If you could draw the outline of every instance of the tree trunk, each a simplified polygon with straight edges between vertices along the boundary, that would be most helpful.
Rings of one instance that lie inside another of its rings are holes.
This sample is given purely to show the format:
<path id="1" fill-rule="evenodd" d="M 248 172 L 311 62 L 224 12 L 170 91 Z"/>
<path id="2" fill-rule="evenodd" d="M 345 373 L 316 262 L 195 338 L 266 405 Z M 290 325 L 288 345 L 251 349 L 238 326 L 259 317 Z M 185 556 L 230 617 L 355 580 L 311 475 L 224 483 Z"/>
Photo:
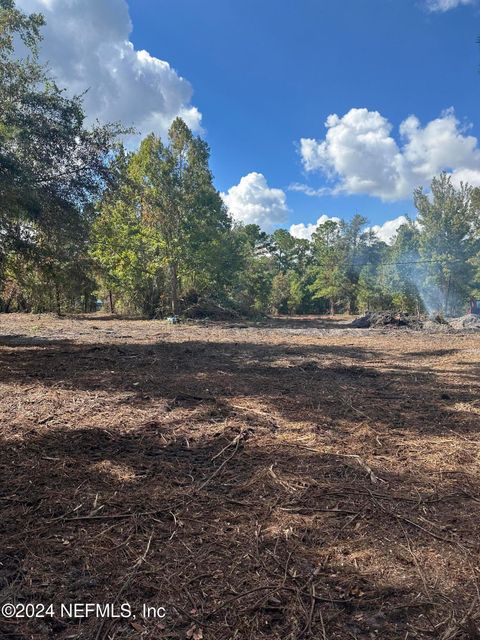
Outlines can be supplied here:
<path id="1" fill-rule="evenodd" d="M 330 300 L 330 314 L 332 317 L 335 313 L 335 309 L 334 300 L 332 297 Z"/>
<path id="2" fill-rule="evenodd" d="M 446 288 L 445 299 L 444 312 L 444 316 L 448 316 L 449 306 L 450 287 L 451 283 L 451 275 L 449 275 L 448 282 Z"/>
<path id="3" fill-rule="evenodd" d="M 109 297 L 110 311 L 112 315 L 115 313 L 114 306 L 113 295 L 111 290 L 110 289 L 108 293 Z"/>
<path id="4" fill-rule="evenodd" d="M 9 296 L 4 306 L 4 312 L 7 313 L 9 312 L 10 306 L 17 292 L 17 290 L 16 286 L 13 286 Z"/>
<path id="5" fill-rule="evenodd" d="M 61 310 L 61 303 L 59 287 L 57 282 L 55 282 L 55 299 L 56 311 L 59 316 L 61 316 L 62 315 Z"/>
<path id="6" fill-rule="evenodd" d="M 178 311 L 178 282 L 177 267 L 175 263 L 172 263 L 170 267 L 171 273 L 171 305 L 172 312 L 175 316 Z"/>

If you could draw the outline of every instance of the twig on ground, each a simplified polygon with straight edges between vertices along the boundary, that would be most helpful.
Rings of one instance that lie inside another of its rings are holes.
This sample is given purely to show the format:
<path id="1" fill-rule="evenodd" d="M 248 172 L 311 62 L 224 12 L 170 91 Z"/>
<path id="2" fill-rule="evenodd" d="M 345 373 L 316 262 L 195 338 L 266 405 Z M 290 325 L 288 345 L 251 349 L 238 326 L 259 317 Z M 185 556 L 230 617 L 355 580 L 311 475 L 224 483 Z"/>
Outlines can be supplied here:
<path id="1" fill-rule="evenodd" d="M 153 530 L 152 530 L 145 549 L 144 553 L 137 559 L 132 568 L 129 575 L 117 593 L 115 597 L 112 602 L 113 605 L 117 604 L 121 595 L 125 591 L 132 581 L 141 565 L 145 561 L 147 556 L 150 549 L 151 543 L 153 536 Z M 95 640 L 100 640 L 103 634 L 103 631 L 107 618 L 102 618 L 99 627 L 95 636 Z"/>

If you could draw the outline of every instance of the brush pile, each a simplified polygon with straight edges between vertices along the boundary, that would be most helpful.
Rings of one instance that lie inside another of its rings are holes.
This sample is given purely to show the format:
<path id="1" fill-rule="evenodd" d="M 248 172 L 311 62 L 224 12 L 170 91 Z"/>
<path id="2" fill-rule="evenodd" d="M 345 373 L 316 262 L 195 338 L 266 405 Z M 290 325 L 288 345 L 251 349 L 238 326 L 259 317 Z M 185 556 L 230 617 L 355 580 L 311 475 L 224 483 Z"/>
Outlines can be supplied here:
<path id="1" fill-rule="evenodd" d="M 450 320 L 450 325 L 455 329 L 480 329 L 480 316 L 475 314 L 467 314 L 467 315 L 457 318 Z"/>
<path id="2" fill-rule="evenodd" d="M 183 316 L 188 319 L 206 320 L 207 319 L 211 320 L 224 321 L 239 319 L 239 315 L 236 311 L 229 309 L 210 301 L 204 301 L 193 304 L 184 311 Z"/>
<path id="3" fill-rule="evenodd" d="M 353 320 L 348 326 L 352 328 L 404 328 L 416 330 L 443 330 L 445 331 L 469 329 L 476 330 L 480 329 L 480 316 L 473 314 L 468 314 L 462 317 L 445 319 L 442 315 L 438 314 L 429 318 L 394 312 L 386 311 L 384 312 L 367 313 Z"/>
<path id="4" fill-rule="evenodd" d="M 413 329 L 419 329 L 423 328 L 423 321 L 417 316 L 412 316 L 408 314 L 397 312 L 383 311 L 385 312 L 368 313 L 352 321 L 350 326 L 354 328 L 376 328 L 391 327 L 396 328 L 401 327 Z"/>

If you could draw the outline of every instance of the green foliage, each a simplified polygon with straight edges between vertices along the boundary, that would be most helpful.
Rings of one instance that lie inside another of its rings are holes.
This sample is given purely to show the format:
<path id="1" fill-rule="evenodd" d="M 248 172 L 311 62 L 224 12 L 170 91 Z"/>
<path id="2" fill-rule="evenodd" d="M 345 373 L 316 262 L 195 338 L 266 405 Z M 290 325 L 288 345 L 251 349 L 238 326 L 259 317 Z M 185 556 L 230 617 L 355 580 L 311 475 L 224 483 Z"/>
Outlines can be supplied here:
<path id="1" fill-rule="evenodd" d="M 245 226 L 239 225 L 233 227 L 232 232 L 236 248 L 235 257 L 236 267 L 230 289 L 230 297 L 238 307 L 241 312 L 248 315 L 266 314 L 269 310 L 269 302 L 273 279 L 275 275 L 275 270 L 273 258 L 269 253 L 270 240 L 267 234 L 261 231 L 257 225 L 251 224 Z"/>
<path id="2" fill-rule="evenodd" d="M 471 197 L 472 232 L 472 236 L 473 254 L 469 261 L 474 270 L 473 282 L 470 291 L 470 296 L 475 299 L 480 299 L 480 188 L 477 187 L 472 190 Z"/>
<path id="3" fill-rule="evenodd" d="M 329 303 L 329 314 L 334 314 L 337 309 L 352 311 L 355 304 L 355 291 L 358 279 L 358 274 L 361 268 L 360 263 L 360 251 L 365 240 L 361 231 L 366 222 L 361 216 L 355 216 L 351 223 L 328 221 L 323 224 L 317 229 L 312 238 L 314 259 L 313 272 L 316 278 L 310 288 L 313 294 L 314 299 L 327 299 Z"/>
<path id="4" fill-rule="evenodd" d="M 29 267 L 36 271 L 41 281 L 55 287 L 55 308 L 60 309 L 61 290 L 66 288 L 67 274 L 78 274 L 74 263 L 84 264 L 87 259 L 84 248 L 90 222 L 91 204 L 110 178 L 106 160 L 111 151 L 114 138 L 123 130 L 115 125 L 86 128 L 81 96 L 68 97 L 55 84 L 37 58 L 43 17 L 37 14 L 27 15 L 17 9 L 12 0 L 0 0 L 0 278 L 15 263 L 18 274 Z M 23 57 L 17 49 L 20 44 L 27 52 Z M 25 292 L 27 299 L 36 292 Z M 26 262 L 20 270 L 19 260 Z M 17 253 L 18 259 L 10 258 Z"/>
<path id="5" fill-rule="evenodd" d="M 288 313 L 289 309 L 290 289 L 290 282 L 288 276 L 284 273 L 280 271 L 273 277 L 270 294 L 270 307 L 274 314 L 284 313 Z"/>
<path id="6" fill-rule="evenodd" d="M 102 292 L 104 296 L 108 295 L 111 311 L 115 311 L 115 300 L 121 310 L 131 312 L 139 311 L 143 314 L 153 315 L 159 297 L 154 294 L 161 289 L 161 274 L 157 248 L 152 240 L 149 228 L 142 225 L 139 213 L 140 201 L 138 192 L 128 174 L 131 158 L 122 150 L 113 161 L 118 178 L 117 186 L 106 191 L 98 208 L 98 214 L 93 224 L 91 236 L 91 255 L 95 262 L 97 276 L 102 285 Z"/>
<path id="7" fill-rule="evenodd" d="M 381 310 L 384 306 L 386 299 L 380 282 L 379 281 L 377 270 L 373 264 L 366 264 L 361 270 L 359 276 L 357 288 L 357 303 L 358 307 L 361 312 Z"/>
<path id="8" fill-rule="evenodd" d="M 418 222 L 421 228 L 419 239 L 419 255 L 424 264 L 421 280 L 422 297 L 428 310 L 447 314 L 458 312 L 465 307 L 465 302 L 471 293 L 474 276 L 471 258 L 478 254 L 478 245 L 474 235 L 475 213 L 472 203 L 472 188 L 462 183 L 459 188 L 454 187 L 450 176 L 443 174 L 437 178 L 434 178 L 431 185 L 431 197 L 424 193 L 422 189 L 417 189 L 414 194 L 415 205 L 418 211 Z"/>
<path id="9" fill-rule="evenodd" d="M 194 137 L 183 121 L 177 117 L 170 128 L 168 146 L 152 134 L 143 140 L 138 151 L 128 156 L 123 151 L 115 161 L 120 184 L 113 190 L 107 190 L 99 205 L 99 215 L 94 225 L 92 254 L 96 260 L 106 289 L 122 302 L 124 307 L 136 309 L 150 316 L 179 311 L 182 295 L 224 296 L 231 274 L 230 260 L 235 254 L 235 246 L 230 229 L 231 223 L 221 197 L 213 185 L 213 179 L 208 165 L 209 149 L 203 140 Z"/>
<path id="10" fill-rule="evenodd" d="M 419 250 L 420 230 L 412 221 L 408 220 L 408 222 L 399 228 L 392 246 L 386 251 L 383 262 L 378 274 L 387 304 L 385 306 L 394 308 L 403 312 L 418 313 L 425 310 L 419 286 L 422 281 L 419 274 L 422 268 Z"/>

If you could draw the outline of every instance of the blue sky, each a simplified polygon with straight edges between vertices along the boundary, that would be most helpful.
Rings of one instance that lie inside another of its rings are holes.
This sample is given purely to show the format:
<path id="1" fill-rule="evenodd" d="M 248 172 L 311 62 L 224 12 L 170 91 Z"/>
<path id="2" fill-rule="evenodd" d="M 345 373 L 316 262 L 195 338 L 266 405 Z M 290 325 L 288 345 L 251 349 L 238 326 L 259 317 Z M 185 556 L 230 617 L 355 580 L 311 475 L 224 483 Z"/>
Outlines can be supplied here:
<path id="1" fill-rule="evenodd" d="M 56 74 L 75 90 L 87 81 L 91 89 L 87 104 L 91 116 L 129 118 L 144 133 L 149 127 L 162 133 L 171 118 L 182 113 L 193 127 L 201 127 L 211 147 L 216 184 L 239 219 L 259 222 L 266 228 L 314 223 L 320 215 L 348 217 L 361 212 L 375 225 L 414 211 L 410 195 L 414 184 L 427 184 L 435 172 L 447 168 L 456 178 L 480 184 L 480 153 L 475 137 L 480 137 L 480 51 L 476 43 L 480 30 L 480 7 L 475 0 L 222 0 L 128 0 L 104 0 L 101 11 L 93 0 L 18 0 L 23 8 L 44 11 L 49 25 L 45 39 L 45 55 Z M 126 54 L 113 60 L 115 39 L 132 41 Z M 119 66 L 130 58 L 122 80 L 118 83 Z M 111 91 L 111 99 L 101 101 L 102 91 Z M 309 190 L 321 191 L 321 196 L 306 195 Z M 87 71 L 78 72 L 79 61 Z M 165 105 L 157 107 L 160 94 Z"/>

